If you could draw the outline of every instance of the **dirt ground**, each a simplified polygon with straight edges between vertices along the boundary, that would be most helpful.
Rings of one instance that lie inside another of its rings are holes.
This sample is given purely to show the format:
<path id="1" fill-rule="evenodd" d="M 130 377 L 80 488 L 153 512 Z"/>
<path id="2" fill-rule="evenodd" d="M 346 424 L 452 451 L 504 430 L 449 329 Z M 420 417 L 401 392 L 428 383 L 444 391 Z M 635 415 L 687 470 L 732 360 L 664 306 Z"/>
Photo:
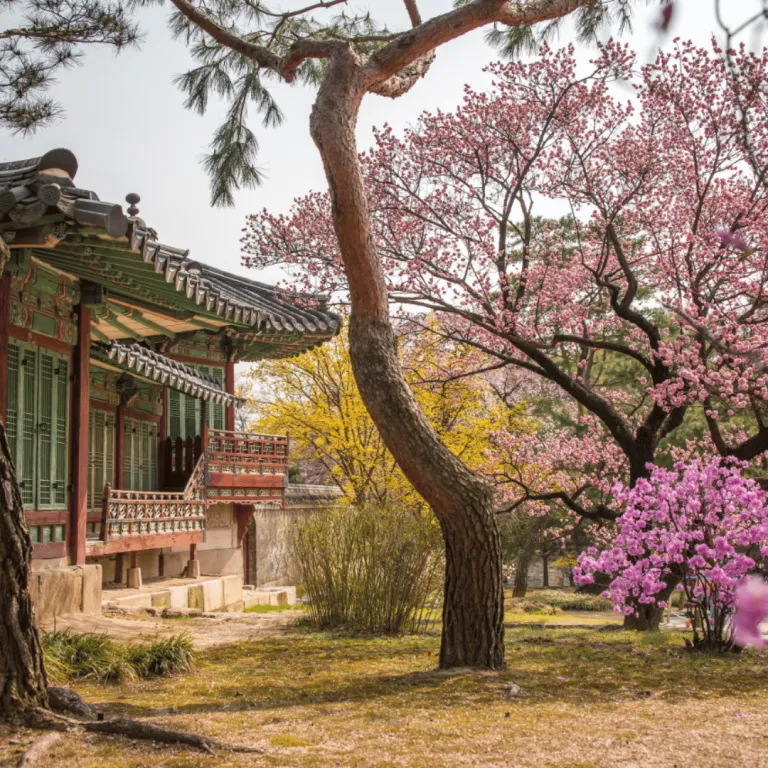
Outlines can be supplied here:
<path id="1" fill-rule="evenodd" d="M 78 614 L 59 617 L 43 624 L 43 630 L 69 630 L 76 633 L 103 633 L 120 642 L 129 643 L 156 637 L 166 637 L 185 632 L 189 634 L 196 648 L 201 649 L 216 645 L 241 642 L 265 635 L 279 633 L 303 614 L 299 611 L 282 611 L 268 614 L 242 613 L 218 613 L 215 618 L 185 618 L 165 619 L 146 616 L 113 614 L 93 615 Z"/>

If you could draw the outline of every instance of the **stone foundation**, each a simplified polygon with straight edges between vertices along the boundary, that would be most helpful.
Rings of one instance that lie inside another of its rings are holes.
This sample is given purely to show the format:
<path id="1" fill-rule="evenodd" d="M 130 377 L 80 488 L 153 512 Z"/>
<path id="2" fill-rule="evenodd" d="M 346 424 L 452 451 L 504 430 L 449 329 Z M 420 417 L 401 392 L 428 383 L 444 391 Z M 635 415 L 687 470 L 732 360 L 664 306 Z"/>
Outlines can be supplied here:
<path id="1" fill-rule="evenodd" d="M 30 590 L 37 621 L 50 620 L 63 615 L 77 613 L 97 614 L 101 612 L 102 594 L 102 570 L 99 564 L 39 570 L 33 571 L 30 577 Z"/>
<path id="2" fill-rule="evenodd" d="M 238 575 L 228 575 L 222 577 L 189 582 L 188 584 L 169 582 L 147 585 L 133 593 L 126 594 L 125 590 L 105 591 L 103 604 L 106 609 L 115 608 L 123 608 L 196 609 L 203 612 L 222 611 L 234 611 L 243 609 L 243 600 L 242 577 Z"/>

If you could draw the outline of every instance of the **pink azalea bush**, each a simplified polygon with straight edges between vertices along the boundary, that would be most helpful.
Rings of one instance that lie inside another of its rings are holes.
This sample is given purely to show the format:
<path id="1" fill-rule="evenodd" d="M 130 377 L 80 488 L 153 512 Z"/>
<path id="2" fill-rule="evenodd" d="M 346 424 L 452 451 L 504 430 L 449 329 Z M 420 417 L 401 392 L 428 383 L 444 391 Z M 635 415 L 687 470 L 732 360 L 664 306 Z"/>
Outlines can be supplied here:
<path id="1" fill-rule="evenodd" d="M 730 637 L 729 618 L 733 612 L 737 590 L 747 576 L 768 553 L 768 501 L 758 483 L 742 475 L 743 463 L 718 457 L 705 464 L 699 460 L 676 464 L 672 470 L 654 466 L 647 479 L 640 479 L 632 489 L 617 485 L 615 493 L 625 510 L 617 522 L 618 533 L 612 547 L 599 552 L 594 547 L 581 554 L 573 576 L 578 583 L 593 583 L 595 573 L 606 573 L 614 578 L 605 595 L 612 600 L 617 610 L 629 615 L 636 611 L 638 604 L 653 604 L 664 608 L 674 588 L 685 592 L 688 612 L 694 631 L 693 645 L 723 651 L 734 641 L 740 644 L 747 635 Z M 743 626 L 751 626 L 746 618 Z"/>

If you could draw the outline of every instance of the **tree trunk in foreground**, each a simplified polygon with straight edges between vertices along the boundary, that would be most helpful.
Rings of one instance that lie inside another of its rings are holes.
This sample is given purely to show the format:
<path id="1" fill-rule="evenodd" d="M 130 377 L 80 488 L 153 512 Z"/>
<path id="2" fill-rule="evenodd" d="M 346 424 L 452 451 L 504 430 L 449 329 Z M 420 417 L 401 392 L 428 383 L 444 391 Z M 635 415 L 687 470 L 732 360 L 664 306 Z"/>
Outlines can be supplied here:
<path id="1" fill-rule="evenodd" d="M 500 538 L 493 507 L 492 491 L 461 463 L 439 439 L 418 406 L 404 378 L 397 354 L 397 342 L 389 317 L 388 291 L 372 235 L 370 215 L 356 146 L 355 127 L 359 107 L 367 86 L 356 55 L 350 48 L 334 54 L 311 115 L 311 133 L 321 155 L 329 185 L 334 225 L 349 285 L 351 303 L 350 352 L 355 378 L 362 398 L 383 439 L 410 482 L 433 509 L 440 524 L 446 544 L 446 569 L 440 666 L 444 668 L 469 666 L 496 669 L 504 665 L 503 590 Z"/>
<path id="2" fill-rule="evenodd" d="M 17 721 L 30 708 L 48 708 L 47 687 L 41 643 L 35 622 L 29 586 L 32 546 L 24 516 L 22 501 L 10 456 L 4 428 L 0 423 L 0 670 L 2 674 L 2 693 L 0 697 L 0 718 Z"/>

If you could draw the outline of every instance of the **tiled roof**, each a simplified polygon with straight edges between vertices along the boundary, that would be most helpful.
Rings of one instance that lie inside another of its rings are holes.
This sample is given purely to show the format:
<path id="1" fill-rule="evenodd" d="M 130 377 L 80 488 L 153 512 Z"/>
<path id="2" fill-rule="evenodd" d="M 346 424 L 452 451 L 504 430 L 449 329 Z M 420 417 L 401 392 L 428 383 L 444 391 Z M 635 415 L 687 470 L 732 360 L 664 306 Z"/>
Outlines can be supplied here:
<path id="1" fill-rule="evenodd" d="M 243 403 L 243 399 L 224 391 L 214 378 L 190 366 L 143 347 L 137 343 L 128 345 L 115 341 L 108 344 L 94 344 L 94 351 L 101 352 L 106 359 L 123 369 L 197 398 L 231 407 L 237 407 Z"/>
<path id="2" fill-rule="evenodd" d="M 76 187 L 73 180 L 78 168 L 77 158 L 68 149 L 55 149 L 36 159 L 0 163 L 0 231 L 11 245 L 22 231 L 54 220 L 51 237 L 61 248 L 45 245 L 52 260 L 61 252 L 61 259 L 69 258 L 75 272 L 85 280 L 99 279 L 91 273 L 94 257 L 110 261 L 109 253 L 132 252 L 170 289 L 205 312 L 232 324 L 237 333 L 246 333 L 254 342 L 263 336 L 267 343 L 283 343 L 288 354 L 293 354 L 316 345 L 337 334 L 341 326 L 340 317 L 322 308 L 322 302 L 300 300 L 277 288 L 217 269 L 190 258 L 188 251 L 159 243 L 156 232 L 138 218 L 137 195 L 128 195 L 131 206 L 126 217 L 121 205 L 101 201 L 94 192 Z M 93 229 L 103 231 L 113 242 L 93 234 Z M 302 308 L 303 303 L 314 304 L 319 308 Z"/>

